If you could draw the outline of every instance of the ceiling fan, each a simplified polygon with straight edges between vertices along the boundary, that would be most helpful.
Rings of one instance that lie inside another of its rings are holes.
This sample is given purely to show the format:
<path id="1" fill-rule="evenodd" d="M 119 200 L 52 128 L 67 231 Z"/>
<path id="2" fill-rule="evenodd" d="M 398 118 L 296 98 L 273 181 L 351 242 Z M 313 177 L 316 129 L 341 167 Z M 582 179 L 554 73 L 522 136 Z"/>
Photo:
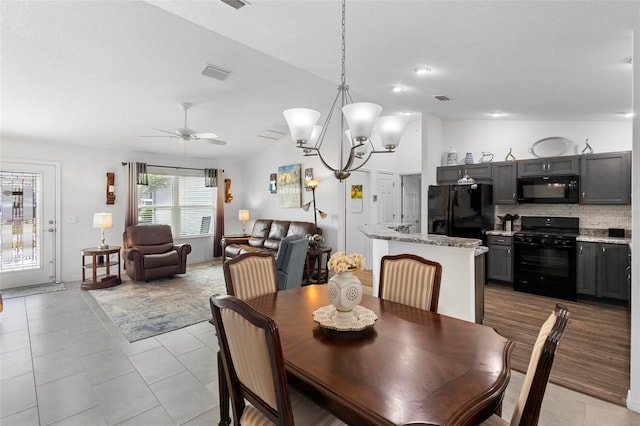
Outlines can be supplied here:
<path id="1" fill-rule="evenodd" d="M 227 142 L 219 139 L 217 134 L 212 132 L 204 133 L 200 133 L 188 127 L 187 122 L 187 115 L 188 111 L 193 105 L 189 103 L 181 103 L 180 107 L 184 112 L 184 127 L 180 128 L 175 131 L 169 131 L 161 129 L 154 129 L 170 135 L 158 135 L 150 136 L 146 135 L 141 137 L 161 137 L 176 138 L 180 139 L 182 143 L 194 140 L 201 141 L 216 145 L 226 145 Z"/>

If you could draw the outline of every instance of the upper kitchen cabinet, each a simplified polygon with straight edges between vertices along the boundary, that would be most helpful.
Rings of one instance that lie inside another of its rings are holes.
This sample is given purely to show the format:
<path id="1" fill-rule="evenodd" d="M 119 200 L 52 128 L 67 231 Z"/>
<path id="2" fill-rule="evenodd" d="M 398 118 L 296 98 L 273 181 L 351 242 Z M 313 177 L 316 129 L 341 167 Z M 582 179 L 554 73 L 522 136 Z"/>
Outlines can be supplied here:
<path id="1" fill-rule="evenodd" d="M 575 175 L 579 174 L 580 156 L 565 156 L 561 157 L 556 157 L 542 158 L 527 160 L 521 160 L 517 161 L 517 171 L 518 177 L 534 177 L 541 176 L 564 175 Z"/>
<path id="2" fill-rule="evenodd" d="M 516 204 L 517 200 L 517 183 L 516 179 L 517 175 L 517 166 L 516 162 L 511 161 L 507 162 L 501 162 L 493 163 L 493 199 L 495 204 Z"/>
<path id="3" fill-rule="evenodd" d="M 582 155 L 581 162 L 580 184 L 581 190 L 580 204 L 630 204 L 631 178 L 631 152 L 626 152 L 620 152 L 597 154 Z"/>
<path id="4" fill-rule="evenodd" d="M 470 178 L 472 178 L 479 183 L 492 183 L 492 163 L 482 163 L 480 164 L 458 165 L 437 167 L 436 174 L 437 184 L 457 184 L 457 181 L 466 175 Z"/>

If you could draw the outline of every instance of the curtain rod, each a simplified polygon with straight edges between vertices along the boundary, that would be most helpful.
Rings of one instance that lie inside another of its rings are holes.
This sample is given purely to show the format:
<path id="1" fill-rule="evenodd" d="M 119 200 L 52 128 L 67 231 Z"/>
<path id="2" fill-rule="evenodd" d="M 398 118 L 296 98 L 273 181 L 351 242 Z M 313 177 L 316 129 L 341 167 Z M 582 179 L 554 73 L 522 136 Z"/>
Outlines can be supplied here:
<path id="1" fill-rule="evenodd" d="M 160 165 L 146 164 L 148 165 L 146 166 L 163 168 L 176 169 L 195 170 L 203 171 L 206 169 L 200 168 L 181 167 L 173 166 L 166 166 Z M 122 161 L 122 165 L 125 166 L 129 164 L 130 163 Z M 224 169 L 221 170 L 224 172 Z"/>

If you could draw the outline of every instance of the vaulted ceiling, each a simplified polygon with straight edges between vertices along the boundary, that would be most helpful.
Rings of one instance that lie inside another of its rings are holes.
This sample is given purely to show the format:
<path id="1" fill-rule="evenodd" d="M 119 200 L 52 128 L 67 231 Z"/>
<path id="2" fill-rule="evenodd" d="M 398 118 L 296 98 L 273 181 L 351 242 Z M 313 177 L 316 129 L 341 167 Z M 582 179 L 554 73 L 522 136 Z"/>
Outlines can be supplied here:
<path id="1" fill-rule="evenodd" d="M 237 10 L 218 0 L 194 1 L 2 1 L 0 5 L 1 41 L 0 129 L 2 138 L 120 148 L 201 157 L 245 158 L 275 143 L 278 134 L 267 130 L 282 130 L 285 123 L 281 112 L 288 107 L 309 106 L 326 114 L 340 78 L 340 1 L 318 0 L 277 1 L 257 0 Z M 632 95 L 631 74 L 632 30 L 640 31 L 640 3 L 635 1 L 470 1 L 348 0 L 347 5 L 347 79 L 356 100 L 371 100 L 383 105 L 385 114 L 404 112 L 426 112 L 445 119 L 493 119 L 487 113 L 497 111 L 506 113 L 499 120 L 630 120 L 619 113 L 630 111 Z M 221 147 L 197 141 L 181 144 L 177 139 L 140 137 L 163 134 L 155 129 L 174 130 L 184 125 L 180 102 L 194 103 L 189 113 L 189 127 L 200 132 L 214 132 L 229 144 Z M 207 63 L 232 72 L 224 81 L 200 75 Z M 420 76 L 413 71 L 422 65 L 433 71 Z M 406 90 L 397 94 L 391 91 L 393 85 L 402 85 Z M 437 101 L 435 95 L 446 95 L 451 101 Z"/>

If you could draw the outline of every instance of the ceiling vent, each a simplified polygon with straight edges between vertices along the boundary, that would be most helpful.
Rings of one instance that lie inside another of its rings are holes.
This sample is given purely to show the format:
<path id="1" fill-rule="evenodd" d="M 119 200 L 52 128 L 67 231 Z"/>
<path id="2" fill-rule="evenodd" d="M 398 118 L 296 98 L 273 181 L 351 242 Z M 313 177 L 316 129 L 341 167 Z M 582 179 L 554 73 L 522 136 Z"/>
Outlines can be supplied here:
<path id="1" fill-rule="evenodd" d="M 267 129 L 258 135 L 259 137 L 272 140 L 277 140 L 281 138 L 288 133 L 288 127 L 280 124 L 274 124 L 271 128 Z"/>
<path id="2" fill-rule="evenodd" d="M 442 101 L 448 101 L 451 99 L 444 95 L 437 95 L 435 96 L 434 96 L 437 100 Z"/>
<path id="3" fill-rule="evenodd" d="M 207 64 L 201 73 L 202 75 L 219 80 L 224 81 L 231 73 L 231 71 L 209 64 Z"/>
<path id="4" fill-rule="evenodd" d="M 236 9 L 239 9 L 246 5 L 247 5 L 251 4 L 247 1 L 245 0 L 221 0 L 222 2 L 231 6 Z"/>

